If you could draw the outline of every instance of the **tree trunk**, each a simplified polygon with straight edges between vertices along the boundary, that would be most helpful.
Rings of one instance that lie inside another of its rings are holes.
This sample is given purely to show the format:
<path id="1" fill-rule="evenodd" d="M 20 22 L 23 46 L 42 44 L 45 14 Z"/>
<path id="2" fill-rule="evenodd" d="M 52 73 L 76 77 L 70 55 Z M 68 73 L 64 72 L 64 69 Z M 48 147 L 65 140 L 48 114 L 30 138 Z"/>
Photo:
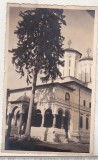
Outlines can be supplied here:
<path id="1" fill-rule="evenodd" d="M 28 115 L 26 128 L 25 134 L 27 138 L 28 137 L 30 136 L 31 124 L 32 115 L 32 111 L 34 111 L 34 99 L 35 95 L 36 83 L 37 79 L 37 75 L 36 71 L 33 75 L 32 89 L 30 100 L 29 108 L 28 113 Z"/>

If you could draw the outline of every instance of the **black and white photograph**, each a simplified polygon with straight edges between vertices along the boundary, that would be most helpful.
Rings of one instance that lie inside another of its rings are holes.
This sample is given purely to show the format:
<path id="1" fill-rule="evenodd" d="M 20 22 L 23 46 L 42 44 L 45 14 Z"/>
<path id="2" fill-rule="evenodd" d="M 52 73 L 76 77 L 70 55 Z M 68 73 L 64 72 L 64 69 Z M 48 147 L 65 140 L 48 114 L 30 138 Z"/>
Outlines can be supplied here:
<path id="1" fill-rule="evenodd" d="M 62 7 L 33 5 L 29 6 L 26 5 L 8 4 L 7 9 L 7 18 L 6 41 L 5 65 L 6 69 L 5 75 L 6 81 L 6 91 L 5 95 L 6 103 L 5 107 L 4 134 L 5 139 L 4 144 L 4 149 L 8 152 L 13 151 L 31 151 L 46 152 L 50 153 L 54 152 L 73 153 L 90 153 L 91 123 L 91 113 L 93 105 L 92 106 L 93 75 L 95 72 L 93 68 L 94 46 L 94 34 L 95 10 L 82 8 L 70 9 Z"/>

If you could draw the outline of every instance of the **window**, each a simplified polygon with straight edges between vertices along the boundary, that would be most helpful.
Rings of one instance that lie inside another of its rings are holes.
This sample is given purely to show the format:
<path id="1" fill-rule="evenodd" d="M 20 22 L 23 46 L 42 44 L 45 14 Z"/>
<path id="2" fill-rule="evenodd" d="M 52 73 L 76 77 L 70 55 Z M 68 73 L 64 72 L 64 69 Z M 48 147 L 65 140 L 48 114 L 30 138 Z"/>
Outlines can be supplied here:
<path id="1" fill-rule="evenodd" d="M 91 102 L 89 102 L 89 108 L 91 108 Z"/>
<path id="2" fill-rule="evenodd" d="M 83 100 L 83 106 L 86 106 L 86 102 L 87 101 Z"/>
<path id="3" fill-rule="evenodd" d="M 69 77 L 70 75 L 70 68 L 69 70 Z"/>
<path id="4" fill-rule="evenodd" d="M 69 60 L 69 68 L 71 65 L 71 60 Z"/>
<path id="5" fill-rule="evenodd" d="M 83 116 L 80 116 L 80 128 L 83 128 Z"/>
<path id="6" fill-rule="evenodd" d="M 86 117 L 86 128 L 88 131 L 89 127 L 89 119 L 90 118 Z"/>
<path id="7" fill-rule="evenodd" d="M 65 95 L 65 101 L 69 101 L 70 99 L 70 94 L 67 92 Z"/>

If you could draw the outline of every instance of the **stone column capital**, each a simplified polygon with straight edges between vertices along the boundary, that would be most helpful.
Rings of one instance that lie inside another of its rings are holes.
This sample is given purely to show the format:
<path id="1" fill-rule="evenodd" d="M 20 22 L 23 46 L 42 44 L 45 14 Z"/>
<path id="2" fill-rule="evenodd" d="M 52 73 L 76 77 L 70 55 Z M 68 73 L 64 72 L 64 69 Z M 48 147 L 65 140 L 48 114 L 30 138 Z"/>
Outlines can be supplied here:
<path id="1" fill-rule="evenodd" d="M 56 116 L 58 114 L 56 113 L 54 114 L 53 112 L 53 116 Z"/>
<path id="2" fill-rule="evenodd" d="M 65 117 L 65 114 L 62 114 L 62 117 Z"/>

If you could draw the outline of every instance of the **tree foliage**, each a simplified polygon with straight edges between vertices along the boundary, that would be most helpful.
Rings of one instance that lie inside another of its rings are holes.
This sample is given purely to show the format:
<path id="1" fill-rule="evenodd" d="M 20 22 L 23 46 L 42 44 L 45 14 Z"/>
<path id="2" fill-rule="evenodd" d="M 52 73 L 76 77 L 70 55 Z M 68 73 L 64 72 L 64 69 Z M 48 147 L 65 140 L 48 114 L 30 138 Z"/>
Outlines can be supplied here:
<path id="1" fill-rule="evenodd" d="M 62 76 L 59 70 L 59 65 L 63 66 L 64 64 L 63 60 L 61 60 L 64 54 L 63 43 L 64 38 L 61 34 L 61 24 L 66 25 L 65 18 L 63 14 L 63 10 L 61 9 L 41 9 L 37 8 L 37 9 L 28 10 L 24 12 L 20 12 L 19 15 L 20 16 L 20 20 L 18 23 L 17 28 L 14 33 L 16 34 L 18 39 L 17 47 L 9 51 L 13 53 L 12 62 L 16 66 L 16 70 L 21 76 L 22 78 L 26 72 L 27 76 L 27 83 L 30 83 L 34 72 L 39 73 L 43 76 L 41 76 L 42 81 L 47 81 L 50 79 L 55 80 L 57 76 L 61 77 Z"/>

